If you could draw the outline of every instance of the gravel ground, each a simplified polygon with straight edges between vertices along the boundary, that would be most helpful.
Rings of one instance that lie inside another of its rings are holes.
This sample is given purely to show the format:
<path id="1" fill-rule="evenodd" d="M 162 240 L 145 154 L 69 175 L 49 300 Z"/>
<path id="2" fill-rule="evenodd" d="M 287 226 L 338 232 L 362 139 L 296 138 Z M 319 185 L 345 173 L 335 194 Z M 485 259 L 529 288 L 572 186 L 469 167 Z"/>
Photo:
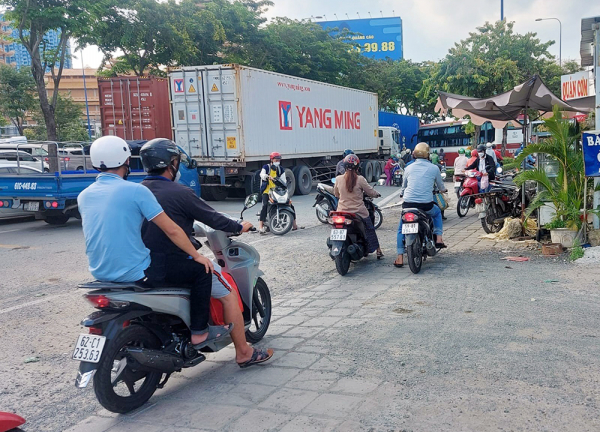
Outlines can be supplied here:
<path id="1" fill-rule="evenodd" d="M 358 328 L 351 339 L 331 337 L 327 342 L 341 355 L 353 359 L 356 373 L 394 383 L 392 394 L 382 393 L 363 409 L 378 413 L 361 422 L 364 428 L 423 431 L 488 430 L 599 430 L 597 405 L 600 392 L 598 376 L 599 298 L 597 288 L 598 269 L 573 267 L 561 258 L 546 258 L 533 251 L 521 252 L 532 259 L 524 263 L 508 263 L 499 259 L 507 254 L 497 251 L 445 252 L 425 262 L 422 274 L 412 275 L 407 267 L 398 271 L 398 286 L 372 300 L 381 306 L 379 319 L 370 319 Z M 49 227 L 39 221 L 19 224 L 0 225 L 0 325 L 3 331 L 0 341 L 0 409 L 16 412 L 28 418 L 28 431 L 61 431 L 100 410 L 91 389 L 80 391 L 73 386 L 78 364 L 68 359 L 80 330 L 79 320 L 92 311 L 74 287 L 80 281 L 89 279 L 79 221 L 62 228 Z M 322 283 L 336 276 L 334 263 L 328 258 L 325 242 L 329 229 L 323 225 L 315 225 L 284 237 L 244 235 L 261 253 L 262 267 L 275 300 L 299 290 Z M 384 223 L 378 232 L 387 259 L 378 262 L 372 257 L 352 266 L 345 283 L 356 283 L 355 289 L 377 283 L 377 269 L 390 268 L 394 257 L 396 223 L 399 209 L 386 210 Z M 297 199 L 303 207 L 302 220 L 315 223 L 311 196 Z M 27 358 L 36 356 L 39 362 L 23 363 Z"/>

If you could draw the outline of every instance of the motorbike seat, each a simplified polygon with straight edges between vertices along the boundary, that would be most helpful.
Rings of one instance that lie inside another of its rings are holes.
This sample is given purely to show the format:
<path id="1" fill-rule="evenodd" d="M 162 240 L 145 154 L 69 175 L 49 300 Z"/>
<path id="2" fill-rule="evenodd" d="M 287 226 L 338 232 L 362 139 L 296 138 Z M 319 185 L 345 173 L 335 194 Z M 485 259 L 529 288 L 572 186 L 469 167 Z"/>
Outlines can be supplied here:
<path id="1" fill-rule="evenodd" d="M 320 188 L 325 191 L 333 195 L 334 193 L 334 187 L 321 183 L 319 183 L 318 186 L 318 188 Z"/>
<path id="2" fill-rule="evenodd" d="M 84 283 L 78 285 L 78 288 L 82 289 L 105 290 L 124 290 L 145 291 L 150 290 L 155 288 L 148 286 L 144 286 L 144 284 L 137 282 L 127 282 L 123 283 L 117 282 L 112 282 L 96 281 L 98 280 L 90 282 Z"/>

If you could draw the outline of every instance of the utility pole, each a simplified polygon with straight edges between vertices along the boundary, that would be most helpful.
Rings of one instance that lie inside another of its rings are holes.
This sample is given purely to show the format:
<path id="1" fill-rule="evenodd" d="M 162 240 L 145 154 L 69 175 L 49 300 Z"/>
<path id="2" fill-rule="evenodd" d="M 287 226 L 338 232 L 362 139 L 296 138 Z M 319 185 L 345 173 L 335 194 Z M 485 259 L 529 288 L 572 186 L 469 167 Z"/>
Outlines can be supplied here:
<path id="1" fill-rule="evenodd" d="M 534 21 L 553 20 L 555 20 L 559 22 L 559 63 L 562 68 L 562 22 L 557 18 L 538 18 Z"/>
<path id="2" fill-rule="evenodd" d="M 501 0 L 501 21 L 504 21 L 504 0 Z"/>

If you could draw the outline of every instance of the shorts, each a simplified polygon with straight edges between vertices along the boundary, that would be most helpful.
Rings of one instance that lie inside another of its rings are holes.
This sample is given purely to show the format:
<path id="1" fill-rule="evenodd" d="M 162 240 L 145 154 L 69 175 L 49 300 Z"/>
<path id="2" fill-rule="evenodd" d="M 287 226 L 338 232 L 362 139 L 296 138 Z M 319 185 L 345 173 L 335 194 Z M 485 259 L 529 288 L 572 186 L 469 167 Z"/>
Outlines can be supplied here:
<path id="1" fill-rule="evenodd" d="M 212 284 L 211 297 L 215 299 L 221 299 L 232 293 L 233 289 L 226 279 L 221 275 L 219 271 L 218 272 L 216 267 L 212 277 Z"/>

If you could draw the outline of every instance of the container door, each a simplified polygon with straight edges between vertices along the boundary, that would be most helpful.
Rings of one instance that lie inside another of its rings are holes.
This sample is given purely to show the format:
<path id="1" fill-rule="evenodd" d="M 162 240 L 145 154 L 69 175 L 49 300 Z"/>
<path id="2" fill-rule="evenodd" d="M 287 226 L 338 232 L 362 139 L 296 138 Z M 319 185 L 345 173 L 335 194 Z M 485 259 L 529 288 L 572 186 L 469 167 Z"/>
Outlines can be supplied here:
<path id="1" fill-rule="evenodd" d="M 102 111 L 104 135 L 112 135 L 120 137 L 124 139 L 130 139 L 127 129 L 128 120 L 126 110 L 126 87 L 127 83 L 122 80 L 111 80 L 108 82 L 103 82 L 102 101 Z"/>
<path id="2" fill-rule="evenodd" d="M 207 121 L 209 123 L 207 152 L 210 158 L 227 161 L 240 158 L 242 153 L 238 125 L 236 73 L 234 69 L 217 68 L 205 71 L 204 89 L 206 96 L 205 106 Z"/>
<path id="3" fill-rule="evenodd" d="M 170 76 L 170 88 L 173 111 L 172 116 L 173 120 L 175 141 L 181 147 L 193 158 L 206 158 L 208 154 L 207 151 L 207 129 L 205 125 L 203 78 L 201 70 L 188 68 L 184 70 L 173 72 Z"/>

